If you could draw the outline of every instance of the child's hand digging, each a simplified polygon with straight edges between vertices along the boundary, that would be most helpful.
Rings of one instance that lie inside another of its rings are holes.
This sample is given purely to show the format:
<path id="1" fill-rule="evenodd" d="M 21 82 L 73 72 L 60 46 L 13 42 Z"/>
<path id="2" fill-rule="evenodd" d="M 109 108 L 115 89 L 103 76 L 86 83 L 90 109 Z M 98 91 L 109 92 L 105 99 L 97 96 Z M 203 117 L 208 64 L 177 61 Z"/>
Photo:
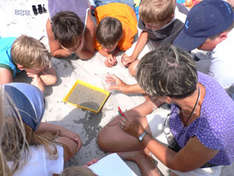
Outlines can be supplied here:
<path id="1" fill-rule="evenodd" d="M 111 67 L 117 64 L 117 60 L 115 56 L 111 55 L 109 55 L 106 60 L 105 63 L 105 64 L 107 67 Z"/>

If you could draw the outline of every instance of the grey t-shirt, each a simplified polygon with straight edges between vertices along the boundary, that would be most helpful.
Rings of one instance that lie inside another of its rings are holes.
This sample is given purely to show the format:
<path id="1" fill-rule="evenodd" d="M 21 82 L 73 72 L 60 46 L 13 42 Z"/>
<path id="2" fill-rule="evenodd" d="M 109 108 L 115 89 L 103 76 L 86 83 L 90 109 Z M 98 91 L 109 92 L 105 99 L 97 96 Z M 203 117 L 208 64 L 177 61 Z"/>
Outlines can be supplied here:
<path id="1" fill-rule="evenodd" d="M 150 44 L 151 44 L 154 49 L 160 45 L 165 45 L 172 44 L 175 39 L 179 33 L 183 28 L 184 24 L 180 21 L 181 20 L 175 19 L 172 21 L 165 27 L 161 29 L 156 31 L 152 31 L 152 30 L 146 28 L 144 23 L 143 23 L 141 19 L 139 19 L 138 27 L 144 31 L 148 32 Z"/>

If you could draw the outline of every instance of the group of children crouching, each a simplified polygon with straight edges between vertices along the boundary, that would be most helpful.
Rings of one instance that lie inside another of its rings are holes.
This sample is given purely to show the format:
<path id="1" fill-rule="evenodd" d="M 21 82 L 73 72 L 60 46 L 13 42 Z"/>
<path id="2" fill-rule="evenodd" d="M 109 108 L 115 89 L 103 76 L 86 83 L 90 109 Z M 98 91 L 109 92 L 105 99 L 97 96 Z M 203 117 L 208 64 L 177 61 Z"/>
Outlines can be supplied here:
<path id="1" fill-rule="evenodd" d="M 190 27 L 188 23 L 194 23 L 187 19 L 185 24 L 177 18 L 176 12 L 181 13 L 181 11 L 189 13 L 185 7 L 177 5 L 175 0 L 141 0 L 139 8 L 139 20 L 137 20 L 135 9 L 135 5 L 133 0 L 107 0 L 109 1 L 94 0 L 96 8 L 91 7 L 88 0 L 48 0 L 48 6 L 50 17 L 47 22 L 46 29 L 48 37 L 50 53 L 40 41 L 29 36 L 23 35 L 17 38 L 13 37 L 9 38 L 0 38 L 0 82 L 1 86 L 0 127 L 0 141 L 1 145 L 0 150 L 0 175 L 36 175 L 48 175 L 61 174 L 65 176 L 73 176 L 80 175 L 84 176 L 89 175 L 95 175 L 92 171 L 85 167 L 74 167 L 63 170 L 63 162 L 68 160 L 78 152 L 82 145 L 79 135 L 76 134 L 62 127 L 41 122 L 44 110 L 44 102 L 43 93 L 46 86 L 54 85 L 57 80 L 56 71 L 52 68 L 50 60 L 52 56 L 60 58 L 65 58 L 73 54 L 84 60 L 91 59 L 97 50 L 105 59 L 104 65 L 111 68 L 117 64 L 117 55 L 128 50 L 128 54 L 124 53 L 119 64 L 123 64 L 128 69 L 130 74 L 135 76 L 142 51 L 148 48 L 149 51 L 158 48 L 163 45 L 178 44 L 178 47 L 182 47 L 181 42 L 176 39 L 180 32 Z M 124 83 L 116 76 L 108 76 L 107 81 L 115 82 L 110 89 L 115 89 L 125 93 L 144 93 L 140 86 L 136 85 L 128 85 Z M 32 86 L 24 83 L 11 83 L 16 75 L 21 71 L 25 71 L 28 77 L 32 78 Z M 231 31 L 231 24 L 227 24 L 225 28 L 220 30 L 215 34 L 206 37 L 214 36 L 224 31 Z M 196 48 L 204 49 L 204 40 L 188 50 L 190 51 Z M 141 30 L 138 36 L 138 28 Z M 233 16 L 231 20 L 233 24 Z"/>

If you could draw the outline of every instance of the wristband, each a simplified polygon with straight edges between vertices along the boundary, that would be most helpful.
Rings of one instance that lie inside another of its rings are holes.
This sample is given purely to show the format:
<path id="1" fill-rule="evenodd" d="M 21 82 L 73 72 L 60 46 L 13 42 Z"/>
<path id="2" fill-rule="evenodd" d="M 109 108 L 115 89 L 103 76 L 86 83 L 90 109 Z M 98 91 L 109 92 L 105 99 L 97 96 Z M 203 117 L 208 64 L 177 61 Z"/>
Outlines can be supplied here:
<path id="1" fill-rule="evenodd" d="M 138 138 L 139 142 L 142 142 L 143 140 L 143 139 L 147 133 L 146 132 L 145 130 Z"/>

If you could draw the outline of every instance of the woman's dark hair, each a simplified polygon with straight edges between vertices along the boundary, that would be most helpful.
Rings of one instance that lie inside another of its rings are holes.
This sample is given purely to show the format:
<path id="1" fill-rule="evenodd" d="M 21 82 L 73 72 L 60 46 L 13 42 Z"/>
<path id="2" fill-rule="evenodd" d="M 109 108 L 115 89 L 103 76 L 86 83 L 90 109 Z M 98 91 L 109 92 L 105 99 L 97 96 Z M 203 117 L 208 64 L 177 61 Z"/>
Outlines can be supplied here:
<path id="1" fill-rule="evenodd" d="M 148 95 L 153 96 L 168 96 L 174 98 L 183 98 L 188 96 L 193 93 L 196 89 L 196 85 L 198 81 L 196 67 L 191 55 L 185 51 L 182 50 L 171 45 L 172 46 L 164 46 L 148 53 L 141 60 L 138 65 L 137 78 L 139 84 L 145 91 Z"/>
<path id="2" fill-rule="evenodd" d="M 53 17 L 52 18 L 52 30 L 54 34 L 56 40 L 58 40 L 64 47 L 69 48 L 74 47 L 72 46 L 76 45 L 77 39 L 77 37 L 81 36 L 83 32 L 84 28 L 84 25 L 80 18 L 73 12 L 69 11 L 62 11 L 58 13 Z"/>
<path id="3" fill-rule="evenodd" d="M 115 44 L 121 39 L 122 33 L 122 25 L 120 21 L 118 19 L 110 17 L 106 17 L 102 19 L 97 28 L 96 34 L 96 38 L 99 43 L 104 46 L 108 48 L 108 46 L 111 46 Z"/>

